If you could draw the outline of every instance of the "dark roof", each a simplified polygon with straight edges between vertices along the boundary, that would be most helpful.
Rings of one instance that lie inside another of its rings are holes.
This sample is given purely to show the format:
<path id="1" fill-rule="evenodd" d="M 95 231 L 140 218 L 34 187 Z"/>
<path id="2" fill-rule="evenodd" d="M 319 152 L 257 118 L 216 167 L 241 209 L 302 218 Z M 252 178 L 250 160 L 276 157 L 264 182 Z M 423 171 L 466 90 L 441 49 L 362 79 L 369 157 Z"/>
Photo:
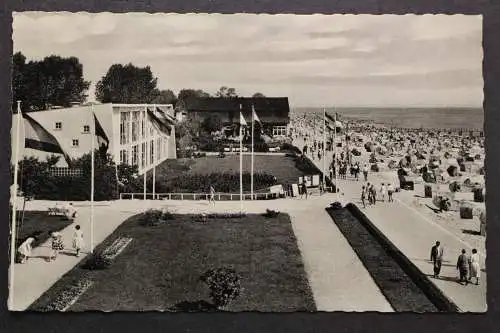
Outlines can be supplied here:
<path id="1" fill-rule="evenodd" d="M 189 112 L 227 112 L 236 116 L 240 109 L 240 104 L 243 115 L 247 121 L 252 118 L 251 117 L 252 104 L 253 105 L 257 114 L 261 121 L 266 122 L 278 123 L 283 122 L 288 122 L 290 109 L 287 97 L 264 97 L 246 98 L 242 97 L 228 98 L 206 97 L 201 98 L 191 98 L 186 100 L 186 107 Z"/>

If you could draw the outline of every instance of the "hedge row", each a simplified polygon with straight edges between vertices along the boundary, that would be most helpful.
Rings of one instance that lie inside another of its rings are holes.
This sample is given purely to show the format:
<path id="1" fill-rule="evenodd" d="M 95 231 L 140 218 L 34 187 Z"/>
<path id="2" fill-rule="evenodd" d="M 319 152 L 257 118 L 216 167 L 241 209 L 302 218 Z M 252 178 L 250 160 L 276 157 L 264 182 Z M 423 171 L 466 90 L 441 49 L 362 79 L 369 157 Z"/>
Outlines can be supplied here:
<path id="1" fill-rule="evenodd" d="M 239 191 L 240 187 L 240 177 L 239 173 L 213 173 L 209 174 L 184 174 L 173 178 L 160 180 L 156 181 L 156 193 L 179 193 L 210 192 L 210 186 L 213 186 L 216 192 L 235 193 Z M 263 173 L 254 174 L 254 189 L 260 189 L 278 184 L 275 177 L 269 174 Z M 243 190 L 247 191 L 251 190 L 251 176 L 249 172 L 245 172 L 243 175 Z"/>

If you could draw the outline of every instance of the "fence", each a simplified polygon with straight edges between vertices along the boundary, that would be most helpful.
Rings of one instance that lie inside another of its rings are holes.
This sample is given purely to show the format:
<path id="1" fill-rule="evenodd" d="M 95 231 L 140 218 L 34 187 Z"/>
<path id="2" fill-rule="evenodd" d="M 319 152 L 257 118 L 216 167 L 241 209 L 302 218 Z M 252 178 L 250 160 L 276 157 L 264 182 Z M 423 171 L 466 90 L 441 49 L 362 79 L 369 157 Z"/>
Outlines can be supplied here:
<path id="1" fill-rule="evenodd" d="M 131 200 L 136 199 L 157 200 L 210 200 L 210 194 L 206 193 L 148 193 L 147 192 L 145 196 L 144 193 L 120 193 L 120 200 L 131 199 Z M 221 201 L 227 201 L 240 200 L 240 194 L 230 193 L 215 193 L 214 200 Z M 285 196 L 278 193 L 271 193 L 253 193 L 253 200 L 270 200 L 279 198 Z M 244 193 L 242 197 L 244 201 L 245 200 L 252 200 L 252 193 Z"/>
<path id="2" fill-rule="evenodd" d="M 78 168 L 58 167 L 50 167 L 49 170 L 50 174 L 55 177 L 63 177 L 67 176 L 72 177 L 81 177 L 83 174 L 83 170 Z"/>

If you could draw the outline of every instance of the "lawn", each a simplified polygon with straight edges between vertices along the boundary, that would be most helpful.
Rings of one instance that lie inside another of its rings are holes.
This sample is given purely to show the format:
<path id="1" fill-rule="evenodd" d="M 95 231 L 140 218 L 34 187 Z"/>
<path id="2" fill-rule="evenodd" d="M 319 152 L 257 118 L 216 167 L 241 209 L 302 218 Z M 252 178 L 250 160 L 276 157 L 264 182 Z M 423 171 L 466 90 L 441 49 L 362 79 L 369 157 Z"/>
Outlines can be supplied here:
<path id="1" fill-rule="evenodd" d="M 129 237 L 134 239 L 106 270 L 89 271 L 77 266 L 63 277 L 29 308 L 39 311 L 69 285 L 84 277 L 92 280 L 94 285 L 68 310 L 72 311 L 101 310 L 146 311 L 150 310 L 185 311 L 185 304 L 211 302 L 208 289 L 198 278 L 207 270 L 224 266 L 234 268 L 240 277 L 242 290 L 240 296 L 226 307 L 226 311 L 268 311 L 277 312 L 300 311 L 315 311 L 315 306 L 288 214 L 280 214 L 276 219 L 257 215 L 234 218 L 212 218 L 200 223 L 191 215 L 174 215 L 174 219 L 155 227 L 140 226 L 138 214 L 126 221 L 98 247 L 97 251 L 108 246 L 118 237 Z"/>
<path id="2" fill-rule="evenodd" d="M 29 237 L 36 234 L 35 241 L 33 244 L 34 247 L 41 245 L 50 237 L 50 232 L 59 231 L 69 226 L 72 222 L 67 220 L 60 216 L 49 216 L 46 211 L 25 211 L 24 219 L 21 225 L 20 221 L 22 215 L 22 211 L 18 211 L 17 216 L 19 220 L 17 228 L 17 237 L 16 241 L 17 247 Z"/>
<path id="3" fill-rule="evenodd" d="M 214 173 L 236 174 L 240 172 L 240 157 L 237 155 L 229 155 L 223 158 L 215 156 L 209 156 L 192 159 L 187 159 L 167 160 L 156 168 L 156 176 L 157 180 L 166 179 L 177 177 L 182 174 L 192 175 L 197 174 L 208 175 Z M 304 173 L 297 169 L 295 165 L 295 160 L 291 157 L 280 155 L 254 155 L 254 173 L 264 173 L 272 175 L 276 177 L 279 184 L 290 184 L 297 183 L 300 176 Z M 251 172 L 251 159 L 250 155 L 243 155 L 243 172 Z M 148 175 L 151 176 L 151 171 Z"/>

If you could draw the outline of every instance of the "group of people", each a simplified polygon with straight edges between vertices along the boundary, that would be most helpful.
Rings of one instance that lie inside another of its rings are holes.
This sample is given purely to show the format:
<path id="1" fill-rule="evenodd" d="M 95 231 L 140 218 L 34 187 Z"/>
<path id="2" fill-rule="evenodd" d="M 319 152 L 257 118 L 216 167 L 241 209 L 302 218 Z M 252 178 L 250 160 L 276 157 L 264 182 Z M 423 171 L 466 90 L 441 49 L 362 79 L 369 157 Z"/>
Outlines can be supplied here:
<path id="1" fill-rule="evenodd" d="M 25 263 L 32 255 L 33 244 L 36 240 L 36 236 L 31 236 L 26 239 L 18 248 L 18 263 Z M 52 261 L 56 259 L 60 251 L 64 250 L 65 248 L 61 233 L 57 232 L 51 232 L 51 252 L 46 261 Z M 75 252 L 75 256 L 79 257 L 82 247 L 83 249 L 85 245 L 83 235 L 80 225 L 76 225 L 75 228 L 72 239 L 72 246 Z"/>
<path id="2" fill-rule="evenodd" d="M 361 200 L 364 208 L 366 208 L 366 200 L 368 200 L 368 205 L 375 205 L 377 201 L 377 193 L 381 194 L 380 195 L 380 201 L 385 202 L 387 198 L 387 202 L 394 202 L 393 197 L 395 190 L 392 184 L 388 183 L 388 184 L 383 183 L 382 182 L 378 192 L 374 184 L 367 183 L 367 184 L 362 186 L 361 195 Z"/>
<path id="3" fill-rule="evenodd" d="M 479 286 L 480 274 L 481 271 L 480 266 L 480 258 L 477 249 L 473 248 L 470 255 L 468 255 L 466 250 L 462 249 L 460 254 L 457 259 L 456 268 L 459 273 L 459 283 L 466 285 L 472 283 L 472 279 L 475 279 L 475 284 Z M 444 253 L 444 249 L 438 240 L 431 249 L 430 259 L 433 263 L 434 278 L 439 278 L 441 270 Z"/>

